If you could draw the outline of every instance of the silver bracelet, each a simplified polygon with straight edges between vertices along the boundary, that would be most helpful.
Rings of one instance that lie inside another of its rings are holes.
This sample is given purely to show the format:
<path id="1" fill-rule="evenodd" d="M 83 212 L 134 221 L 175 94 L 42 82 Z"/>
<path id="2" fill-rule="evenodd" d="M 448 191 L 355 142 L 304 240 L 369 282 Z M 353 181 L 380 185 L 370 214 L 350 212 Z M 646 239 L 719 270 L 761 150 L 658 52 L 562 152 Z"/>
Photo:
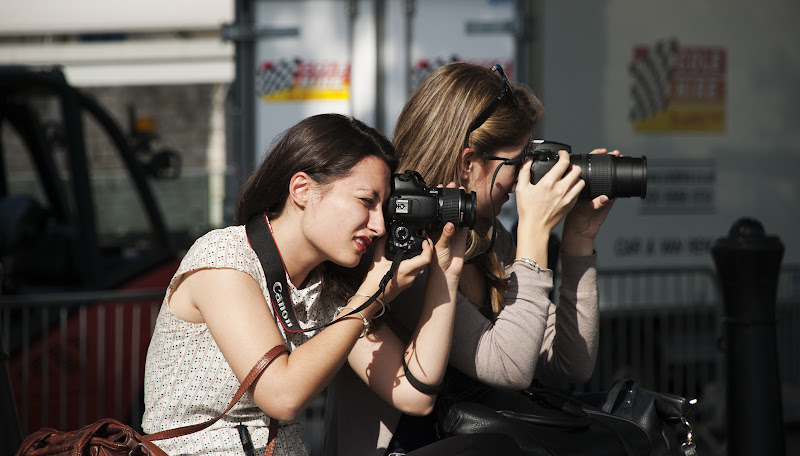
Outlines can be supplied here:
<path id="1" fill-rule="evenodd" d="M 373 316 L 372 319 L 375 319 L 381 317 L 389 306 L 382 300 L 378 296 L 374 299 L 381 305 L 381 309 L 378 314 Z M 372 298 L 372 296 L 367 294 L 361 293 L 356 293 L 346 302 L 349 304 L 351 300 L 355 297 L 359 296 L 363 297 Z"/>
<path id="2" fill-rule="evenodd" d="M 364 326 L 364 330 L 362 332 L 359 336 L 359 338 L 363 338 L 367 334 L 370 327 L 370 323 L 368 319 L 359 311 L 355 308 L 347 306 L 337 308 L 337 314 L 344 309 L 349 309 L 353 311 L 353 312 L 347 314 L 336 319 L 342 318 L 346 318 L 356 313 L 362 318 Z"/>
<path id="3" fill-rule="evenodd" d="M 531 266 L 539 273 L 542 269 L 535 260 L 527 258 L 517 258 L 513 261 L 516 262 L 521 262 L 527 264 Z"/>

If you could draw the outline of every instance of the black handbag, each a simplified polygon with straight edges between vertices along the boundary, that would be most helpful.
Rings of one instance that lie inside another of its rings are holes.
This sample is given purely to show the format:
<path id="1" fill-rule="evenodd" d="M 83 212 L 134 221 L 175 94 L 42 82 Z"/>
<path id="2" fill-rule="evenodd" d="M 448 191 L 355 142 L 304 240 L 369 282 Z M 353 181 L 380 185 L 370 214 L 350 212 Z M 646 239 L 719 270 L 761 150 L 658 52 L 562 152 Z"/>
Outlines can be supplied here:
<path id="1" fill-rule="evenodd" d="M 656 392 L 639 387 L 632 379 L 620 379 L 606 393 L 584 393 L 572 395 L 548 388 L 538 387 L 520 391 L 501 390 L 483 385 L 472 386 L 468 401 L 463 395 L 437 404 L 439 415 L 437 419 L 440 436 L 494 432 L 505 433 L 513 438 L 524 454 L 537 456 L 624 455 L 643 455 L 664 456 L 696 454 L 690 428 L 686 419 L 691 405 L 684 397 Z"/>
<path id="2" fill-rule="evenodd" d="M 696 455 L 696 449 L 693 440 L 693 430 L 687 418 L 693 403 L 678 395 L 653 391 L 639 386 L 633 378 L 622 378 L 617 380 L 607 392 L 596 395 L 589 393 L 577 396 L 583 401 L 599 409 L 598 413 L 611 414 L 634 422 L 647 432 L 650 442 L 653 456 Z M 602 404 L 598 404 L 598 399 L 602 400 Z"/>

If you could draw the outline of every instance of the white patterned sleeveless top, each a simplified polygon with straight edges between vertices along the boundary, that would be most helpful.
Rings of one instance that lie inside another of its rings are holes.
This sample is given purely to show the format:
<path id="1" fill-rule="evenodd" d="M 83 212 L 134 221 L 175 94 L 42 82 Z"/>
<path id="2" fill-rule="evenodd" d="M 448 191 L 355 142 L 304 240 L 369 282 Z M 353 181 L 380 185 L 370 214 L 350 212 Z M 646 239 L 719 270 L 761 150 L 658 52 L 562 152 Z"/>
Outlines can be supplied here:
<path id="1" fill-rule="evenodd" d="M 256 254 L 247 242 L 245 226 L 234 226 L 212 231 L 198 239 L 184 257 L 168 288 L 157 319 L 147 355 L 145 370 L 145 409 L 142 425 L 147 434 L 205 421 L 224 411 L 240 385 L 238 381 L 214 340 L 206 324 L 185 322 L 172 314 L 167 303 L 171 292 L 184 274 L 201 268 L 232 268 L 249 274 L 258 282 L 266 301 L 270 300 L 262 267 Z M 257 454 L 263 454 L 269 435 L 269 419 L 257 405 L 249 394 L 245 394 L 239 402 L 221 419 L 205 430 L 182 437 L 157 441 L 158 445 L 170 455 L 244 454 L 237 425 L 243 424 L 247 427 Z M 342 297 L 321 295 L 320 279 L 311 277 L 304 288 L 298 290 L 293 284 L 289 286 L 296 314 L 303 327 L 311 327 L 331 321 L 338 306 L 344 305 Z M 280 423 L 274 455 L 305 456 L 311 452 L 304 438 L 302 426 L 298 421 Z M 287 333 L 278 325 L 287 346 L 291 351 L 313 336 L 317 331 L 305 333 Z"/>

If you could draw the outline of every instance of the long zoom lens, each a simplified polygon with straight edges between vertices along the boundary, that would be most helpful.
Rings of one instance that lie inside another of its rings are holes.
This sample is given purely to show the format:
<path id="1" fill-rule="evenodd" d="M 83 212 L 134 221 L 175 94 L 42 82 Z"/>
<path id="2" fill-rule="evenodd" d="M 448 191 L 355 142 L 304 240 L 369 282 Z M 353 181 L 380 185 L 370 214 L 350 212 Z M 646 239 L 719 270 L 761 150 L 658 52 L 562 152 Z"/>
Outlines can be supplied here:
<path id="1" fill-rule="evenodd" d="M 571 163 L 581 167 L 581 178 L 585 181 L 586 185 L 579 198 L 584 199 L 591 199 L 604 194 L 610 198 L 629 197 L 639 197 L 644 199 L 646 195 L 647 179 L 647 161 L 645 156 L 639 157 L 618 157 L 614 155 L 602 154 L 584 154 L 582 155 L 570 155 Z M 536 184 L 554 166 L 558 159 L 557 154 L 549 151 L 535 153 L 533 162 L 531 166 L 531 183 Z"/>
<path id="2" fill-rule="evenodd" d="M 582 168 L 581 178 L 587 183 L 581 194 L 581 199 L 591 199 L 604 194 L 610 198 L 629 197 L 639 197 L 644 199 L 646 195 L 647 179 L 647 161 L 645 156 L 639 157 L 621 157 L 605 154 L 570 155 L 571 163 Z"/>

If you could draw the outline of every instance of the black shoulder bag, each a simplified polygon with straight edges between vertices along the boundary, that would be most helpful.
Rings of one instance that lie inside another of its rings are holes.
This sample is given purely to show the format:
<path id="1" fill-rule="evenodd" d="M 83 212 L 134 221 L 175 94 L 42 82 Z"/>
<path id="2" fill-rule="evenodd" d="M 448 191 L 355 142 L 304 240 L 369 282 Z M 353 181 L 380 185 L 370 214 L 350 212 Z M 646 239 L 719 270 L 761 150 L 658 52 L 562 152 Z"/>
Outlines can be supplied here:
<path id="1" fill-rule="evenodd" d="M 686 418 L 692 405 L 684 397 L 652 391 L 641 387 L 632 379 L 619 379 L 608 392 L 567 394 L 547 387 L 534 387 L 521 391 L 502 390 L 475 383 L 469 394 L 469 398 L 452 396 L 437 403 L 440 408 L 437 422 L 442 436 L 488 432 L 499 432 L 512 436 L 525 455 L 594 455 L 610 455 L 697 456 L 691 428 Z"/>

